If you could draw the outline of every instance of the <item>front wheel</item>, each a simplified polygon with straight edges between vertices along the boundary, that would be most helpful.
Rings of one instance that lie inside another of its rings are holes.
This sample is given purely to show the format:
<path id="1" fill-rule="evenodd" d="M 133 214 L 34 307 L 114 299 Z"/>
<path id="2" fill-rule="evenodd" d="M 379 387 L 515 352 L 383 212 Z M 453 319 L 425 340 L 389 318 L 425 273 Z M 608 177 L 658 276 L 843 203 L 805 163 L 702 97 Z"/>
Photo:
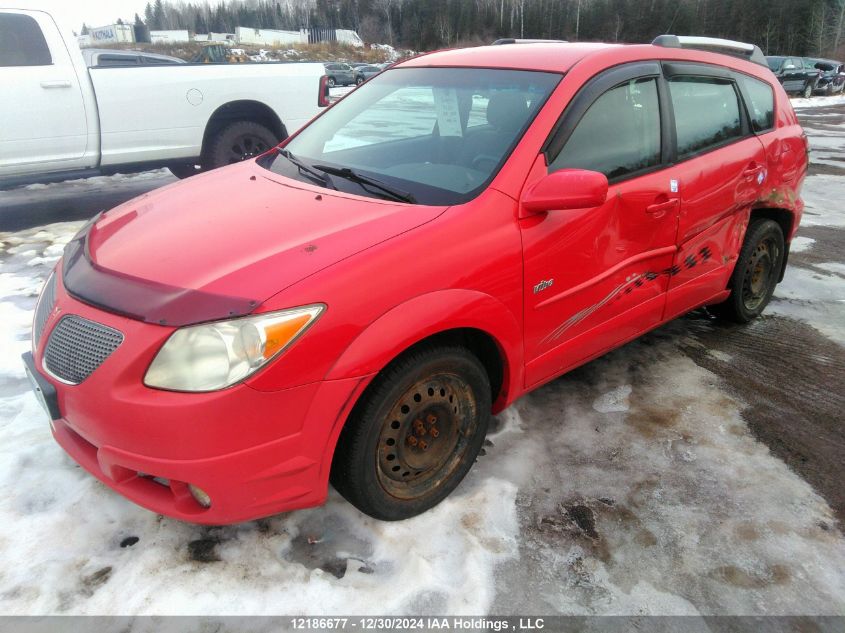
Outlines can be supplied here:
<path id="1" fill-rule="evenodd" d="M 360 86 L 360 85 L 364 83 L 364 78 L 359 76 L 356 80 L 356 85 Z"/>
<path id="2" fill-rule="evenodd" d="M 327 80 L 327 85 L 331 88 L 335 87 L 336 83 L 336 82 L 335 78 L 330 76 Z"/>
<path id="3" fill-rule="evenodd" d="M 465 348 L 449 346 L 425 348 L 402 357 L 377 376 L 351 415 L 340 436 L 331 469 L 331 484 L 351 503 L 364 513 L 381 520 L 401 520 L 415 516 L 435 506 L 454 490 L 470 469 L 480 450 L 486 434 L 492 401 L 489 379 L 479 360 Z"/>
<path id="4" fill-rule="evenodd" d="M 750 224 L 730 282 L 731 293 L 726 301 L 711 308 L 719 316 L 738 323 L 747 323 L 760 315 L 768 304 L 773 294 L 779 278 L 785 250 L 783 233 L 779 225 L 771 219 L 755 220 Z"/>
<path id="5" fill-rule="evenodd" d="M 811 83 L 808 83 L 804 88 L 802 95 L 803 97 L 808 99 L 812 97 L 813 93 L 813 87 Z"/>

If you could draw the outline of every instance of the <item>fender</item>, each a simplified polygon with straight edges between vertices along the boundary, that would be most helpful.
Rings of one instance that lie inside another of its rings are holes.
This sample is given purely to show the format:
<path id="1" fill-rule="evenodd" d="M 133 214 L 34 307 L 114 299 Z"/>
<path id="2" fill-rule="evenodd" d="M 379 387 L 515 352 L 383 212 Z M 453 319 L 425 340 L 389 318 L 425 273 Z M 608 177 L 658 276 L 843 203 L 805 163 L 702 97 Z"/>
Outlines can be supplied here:
<path id="1" fill-rule="evenodd" d="M 522 393 L 524 365 L 522 332 L 520 325 L 512 312 L 498 299 L 481 292 L 461 289 L 448 289 L 422 294 L 396 306 L 380 316 L 362 331 L 340 356 L 326 375 L 324 380 L 337 380 L 377 373 L 409 347 L 435 334 L 458 328 L 473 328 L 485 332 L 494 339 L 502 356 L 504 375 L 502 394 L 506 394 L 504 401 L 497 400 L 494 410 L 501 410 Z"/>

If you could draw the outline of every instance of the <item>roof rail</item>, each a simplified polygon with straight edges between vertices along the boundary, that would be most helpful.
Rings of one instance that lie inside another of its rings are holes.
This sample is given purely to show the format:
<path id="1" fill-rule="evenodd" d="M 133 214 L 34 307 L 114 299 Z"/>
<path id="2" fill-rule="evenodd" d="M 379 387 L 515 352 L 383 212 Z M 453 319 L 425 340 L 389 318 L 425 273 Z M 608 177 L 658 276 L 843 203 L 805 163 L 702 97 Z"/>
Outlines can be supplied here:
<path id="1" fill-rule="evenodd" d="M 491 44 L 494 45 L 519 44 L 542 43 L 567 43 L 567 40 L 549 39 L 529 39 L 507 38 L 501 38 L 503 39 L 498 39 Z"/>
<path id="2" fill-rule="evenodd" d="M 670 48 L 684 48 L 709 51 L 743 58 L 763 66 L 767 66 L 766 60 L 760 48 L 753 44 L 724 39 L 698 36 L 678 36 L 665 34 L 657 37 L 653 40 L 652 45 Z"/>

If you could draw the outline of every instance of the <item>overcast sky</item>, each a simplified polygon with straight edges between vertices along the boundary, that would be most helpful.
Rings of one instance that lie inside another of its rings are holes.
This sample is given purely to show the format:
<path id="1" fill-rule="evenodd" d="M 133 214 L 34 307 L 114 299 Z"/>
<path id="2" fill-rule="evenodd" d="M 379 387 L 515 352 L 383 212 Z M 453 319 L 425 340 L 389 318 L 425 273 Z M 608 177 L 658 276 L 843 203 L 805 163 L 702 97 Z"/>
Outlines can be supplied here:
<path id="1" fill-rule="evenodd" d="M 125 21 L 132 21 L 136 12 L 143 18 L 144 9 L 148 0 L 13 0 L 5 2 L 6 6 L 23 8 L 44 9 L 51 13 L 67 27 L 78 32 L 83 22 L 92 27 L 108 25 L 114 23 L 119 16 Z"/>

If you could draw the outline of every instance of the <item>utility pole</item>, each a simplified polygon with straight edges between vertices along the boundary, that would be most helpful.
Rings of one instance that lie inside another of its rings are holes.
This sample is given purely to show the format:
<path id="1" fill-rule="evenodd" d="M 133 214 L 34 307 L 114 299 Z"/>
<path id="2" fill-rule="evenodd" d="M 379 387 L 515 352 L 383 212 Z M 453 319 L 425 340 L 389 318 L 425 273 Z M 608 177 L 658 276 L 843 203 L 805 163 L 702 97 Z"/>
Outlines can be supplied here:
<path id="1" fill-rule="evenodd" d="M 576 42 L 579 38 L 580 18 L 581 0 L 577 0 L 576 17 L 576 29 L 575 36 Z"/>

